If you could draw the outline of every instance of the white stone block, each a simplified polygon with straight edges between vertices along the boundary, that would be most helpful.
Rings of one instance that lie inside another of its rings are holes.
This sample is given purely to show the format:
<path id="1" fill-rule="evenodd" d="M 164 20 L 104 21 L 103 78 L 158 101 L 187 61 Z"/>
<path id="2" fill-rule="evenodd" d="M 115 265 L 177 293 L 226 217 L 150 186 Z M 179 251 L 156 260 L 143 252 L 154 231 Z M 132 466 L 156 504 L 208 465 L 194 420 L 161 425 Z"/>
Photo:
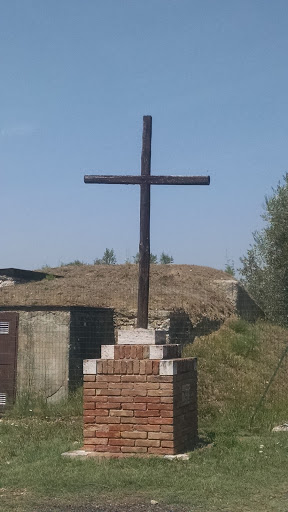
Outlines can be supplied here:
<path id="1" fill-rule="evenodd" d="M 166 345 L 151 345 L 149 348 L 149 358 L 152 359 L 173 359 L 181 356 L 181 349 L 180 345 L 173 344 L 169 345 L 165 344 Z"/>
<path id="2" fill-rule="evenodd" d="M 83 374 L 86 375 L 92 374 L 90 375 L 96 375 L 97 373 L 97 359 L 84 359 L 83 362 Z"/>
<path id="3" fill-rule="evenodd" d="M 165 376 L 169 376 L 176 375 L 177 373 L 177 360 L 161 360 L 159 364 L 159 375 Z"/>
<path id="4" fill-rule="evenodd" d="M 118 330 L 118 344 L 123 344 L 152 345 L 160 345 L 166 343 L 166 332 L 158 330 L 150 329 L 144 329 L 139 328 L 131 330 Z"/>
<path id="5" fill-rule="evenodd" d="M 101 359 L 114 359 L 114 345 L 102 345 L 101 348 Z"/>
<path id="6" fill-rule="evenodd" d="M 149 348 L 149 358 L 152 359 L 163 359 L 164 345 L 151 345 Z"/>

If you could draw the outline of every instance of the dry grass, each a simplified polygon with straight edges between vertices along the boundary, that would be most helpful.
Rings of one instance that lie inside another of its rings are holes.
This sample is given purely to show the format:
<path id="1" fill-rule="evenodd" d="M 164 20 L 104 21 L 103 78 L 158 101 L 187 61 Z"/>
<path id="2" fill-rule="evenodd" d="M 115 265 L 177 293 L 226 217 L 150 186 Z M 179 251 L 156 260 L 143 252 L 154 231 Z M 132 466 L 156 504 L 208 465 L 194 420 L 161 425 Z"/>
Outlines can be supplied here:
<path id="1" fill-rule="evenodd" d="M 96 510 L 106 512 L 114 511 L 107 503 L 127 502 L 130 512 L 148 511 L 151 498 L 161 503 L 161 512 L 175 510 L 179 507 L 188 512 L 276 512 L 287 512 L 287 480 L 286 476 L 288 445 L 287 434 L 271 434 L 271 426 L 288 420 L 287 403 L 288 382 L 287 375 L 287 360 L 281 367 L 263 405 L 256 416 L 251 430 L 249 421 L 257 403 L 277 365 L 280 355 L 287 343 L 288 331 L 262 322 L 253 325 L 238 319 L 231 319 L 216 333 L 196 340 L 194 344 L 186 347 L 186 355 L 197 355 L 199 359 L 199 398 L 200 428 L 203 438 L 203 444 L 191 454 L 188 462 L 171 462 L 156 457 L 150 460 L 136 459 L 103 461 L 91 460 L 66 460 L 61 457 L 61 452 L 81 446 L 82 423 L 80 418 L 59 417 L 61 410 L 35 409 L 33 418 L 5 419 L 0 423 L 0 489 L 1 511 L 10 512 L 87 511 Z"/>
<path id="2" fill-rule="evenodd" d="M 122 265 L 74 265 L 49 269 L 53 273 L 63 277 L 59 279 L 46 279 L 42 281 L 14 286 L 0 289 L 0 306 L 33 305 L 54 305 L 59 306 L 72 305 L 98 307 L 110 307 L 121 312 L 130 312 L 135 318 L 137 305 L 138 271 L 138 266 L 130 264 Z M 210 268 L 191 265 L 151 265 L 150 294 L 150 309 L 171 311 L 182 309 L 188 313 L 192 322 L 196 322 L 203 317 L 213 320 L 225 320 L 233 311 L 233 307 L 222 291 L 213 286 L 213 280 L 230 279 L 229 275 L 222 271 Z"/>

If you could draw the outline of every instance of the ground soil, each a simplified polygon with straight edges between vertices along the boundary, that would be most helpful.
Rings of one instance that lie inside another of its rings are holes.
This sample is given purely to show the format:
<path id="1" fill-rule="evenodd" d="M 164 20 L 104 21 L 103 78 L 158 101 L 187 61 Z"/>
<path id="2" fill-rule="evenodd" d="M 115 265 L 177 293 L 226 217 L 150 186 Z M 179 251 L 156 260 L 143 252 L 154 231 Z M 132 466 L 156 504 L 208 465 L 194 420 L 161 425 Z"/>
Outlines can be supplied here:
<path id="1" fill-rule="evenodd" d="M 84 504 L 80 506 L 74 505 L 63 506 L 53 505 L 48 508 L 43 508 L 41 505 L 40 508 L 33 508 L 33 512 L 183 512 L 192 511 L 191 507 L 187 508 L 176 506 L 160 504 L 151 505 L 151 503 L 147 500 L 145 501 L 137 502 L 133 502 L 111 503 L 101 505 Z"/>
<path id="2" fill-rule="evenodd" d="M 0 288 L 0 307 L 17 306 L 35 306 L 40 305 L 110 307 L 124 315 L 135 316 L 137 308 L 138 266 L 134 264 L 122 265 L 70 265 L 57 268 L 45 269 L 52 275 L 41 281 Z M 192 322 L 196 323 L 204 317 L 210 320 L 223 320 L 233 313 L 233 306 L 224 293 L 212 283 L 216 280 L 231 280 L 231 276 L 222 271 L 207 267 L 191 265 L 176 265 L 151 265 L 150 276 L 150 289 L 149 310 L 154 311 L 168 311 L 182 310 L 188 313 Z M 62 276 L 54 279 L 53 275 Z"/>

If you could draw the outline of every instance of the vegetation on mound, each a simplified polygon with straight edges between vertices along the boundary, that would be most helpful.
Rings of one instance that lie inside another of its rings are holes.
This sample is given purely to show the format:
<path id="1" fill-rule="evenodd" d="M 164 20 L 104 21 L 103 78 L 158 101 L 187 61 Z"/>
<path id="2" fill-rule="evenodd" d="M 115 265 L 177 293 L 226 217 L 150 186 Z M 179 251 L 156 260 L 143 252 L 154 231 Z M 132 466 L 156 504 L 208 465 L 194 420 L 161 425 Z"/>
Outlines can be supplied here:
<path id="1" fill-rule="evenodd" d="M 198 356 L 199 372 L 199 415 L 201 444 L 190 456 L 189 461 L 169 461 L 158 458 L 146 460 L 134 458 L 125 460 L 68 460 L 61 457 L 63 451 L 80 448 L 82 441 L 81 389 L 64 404 L 48 406 L 27 396 L 22 397 L 10 414 L 0 422 L 0 480 L 1 510 L 12 512 L 62 510 L 71 507 L 94 505 L 100 507 L 108 502 L 117 503 L 124 499 L 132 503 L 140 502 L 146 509 L 152 498 L 171 509 L 171 503 L 191 510 L 266 512 L 284 512 L 287 508 L 287 490 L 286 473 L 288 449 L 288 439 L 285 434 L 271 434 L 271 426 L 288 421 L 287 400 L 287 361 L 284 359 L 250 428 L 250 421 L 287 344 L 287 330 L 262 322 L 251 324 L 238 319 L 231 319 L 216 333 L 199 339 L 185 348 L 185 356 Z"/>
<path id="2" fill-rule="evenodd" d="M 271 384 L 270 380 L 288 342 L 287 330 L 262 321 L 252 324 L 238 318 L 228 319 L 219 331 L 208 336 L 197 338 L 193 344 L 185 347 L 185 356 L 198 356 L 199 410 L 200 425 L 206 430 L 211 428 L 227 432 L 235 432 L 248 431 L 250 427 L 255 431 L 269 431 L 274 424 L 288 421 L 287 398 L 288 385 L 287 381 L 288 365 L 287 367 L 288 356 L 283 362 Z M 261 407 L 257 406 L 269 384 L 269 390 Z"/>

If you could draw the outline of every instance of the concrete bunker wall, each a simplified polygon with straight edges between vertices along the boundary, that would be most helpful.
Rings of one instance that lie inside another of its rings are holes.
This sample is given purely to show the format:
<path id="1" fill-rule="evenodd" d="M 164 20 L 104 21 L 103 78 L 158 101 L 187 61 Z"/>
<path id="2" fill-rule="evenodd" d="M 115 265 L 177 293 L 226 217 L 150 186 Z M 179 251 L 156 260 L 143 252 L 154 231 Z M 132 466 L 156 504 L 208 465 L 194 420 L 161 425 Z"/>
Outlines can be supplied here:
<path id="1" fill-rule="evenodd" d="M 19 311 L 18 349 L 17 366 L 17 393 L 18 395 L 24 392 L 39 394 L 43 395 L 48 401 L 56 401 L 60 400 L 68 395 L 70 325 L 70 311 L 47 311 Z"/>
<path id="2" fill-rule="evenodd" d="M 100 357 L 101 344 L 115 344 L 113 310 L 106 308 L 70 307 L 39 306 L 5 308 L 5 312 L 13 312 L 19 314 L 17 364 L 16 377 L 16 392 L 18 396 L 24 393 L 40 395 L 49 402 L 58 401 L 68 396 L 69 391 L 73 391 L 83 384 L 83 359 Z"/>

